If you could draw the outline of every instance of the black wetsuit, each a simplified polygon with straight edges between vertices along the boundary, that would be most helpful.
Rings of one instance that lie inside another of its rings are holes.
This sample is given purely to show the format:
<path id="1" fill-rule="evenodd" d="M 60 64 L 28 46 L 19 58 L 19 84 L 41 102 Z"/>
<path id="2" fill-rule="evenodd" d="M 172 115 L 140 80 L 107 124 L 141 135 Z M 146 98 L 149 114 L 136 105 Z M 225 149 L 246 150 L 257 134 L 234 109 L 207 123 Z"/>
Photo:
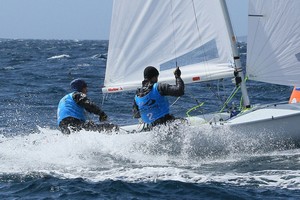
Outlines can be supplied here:
<path id="1" fill-rule="evenodd" d="M 92 122 L 84 122 L 76 118 L 72 117 L 67 117 L 62 120 L 59 124 L 60 130 L 61 128 L 62 133 L 66 134 L 70 134 L 72 130 L 73 131 L 79 131 L 83 129 L 85 130 L 92 131 L 97 131 L 110 130 L 114 128 L 117 128 L 117 126 L 112 124 L 107 123 L 103 124 L 96 124 Z M 93 113 L 100 116 L 106 115 L 98 106 L 87 98 L 86 94 L 85 94 L 81 92 L 74 92 L 72 96 L 73 100 L 87 111 L 91 113 Z"/>
<path id="2" fill-rule="evenodd" d="M 179 77 L 177 77 L 176 80 L 176 85 L 170 85 L 166 83 L 158 83 L 158 87 L 157 87 L 160 94 L 160 95 L 165 96 L 173 96 L 178 97 L 184 95 L 184 84 L 183 80 Z M 142 81 L 142 87 L 137 89 L 136 94 L 138 97 L 142 97 L 148 94 L 152 89 L 154 84 L 147 80 Z M 164 124 L 169 121 L 173 121 L 175 119 L 173 115 L 168 114 L 163 117 L 158 119 L 151 124 L 151 126 L 159 125 L 160 124 Z M 141 117 L 138 106 L 137 105 L 135 101 L 134 100 L 133 109 L 133 117 L 135 118 L 139 118 Z"/>

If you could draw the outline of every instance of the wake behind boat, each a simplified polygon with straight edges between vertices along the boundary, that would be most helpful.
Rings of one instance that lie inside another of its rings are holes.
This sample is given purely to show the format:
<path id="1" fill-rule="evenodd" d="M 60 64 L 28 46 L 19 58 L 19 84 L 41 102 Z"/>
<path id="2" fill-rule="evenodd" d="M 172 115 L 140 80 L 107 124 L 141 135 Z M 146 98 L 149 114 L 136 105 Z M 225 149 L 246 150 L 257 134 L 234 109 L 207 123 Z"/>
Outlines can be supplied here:
<path id="1" fill-rule="evenodd" d="M 242 107 L 233 115 L 231 111 L 224 109 L 215 113 L 190 117 L 186 118 L 191 126 L 218 128 L 223 127 L 255 136 L 262 133 L 271 134 L 279 140 L 290 140 L 296 143 L 300 143 L 300 132 L 297 124 L 300 119 L 300 104 L 277 103 L 266 105 L 251 105 L 237 47 L 225 0 L 213 0 L 208 2 L 204 0 L 192 1 L 181 0 L 169 1 L 154 1 L 150 0 L 143 2 L 136 0 L 114 0 L 113 13 L 110 34 L 108 56 L 103 93 L 110 93 L 134 90 L 138 87 L 143 79 L 142 74 L 145 67 L 150 65 L 158 67 L 160 74 L 160 81 L 170 83 L 174 81 L 172 72 L 176 66 L 180 66 L 183 81 L 187 84 L 217 80 L 227 78 L 235 78 L 236 84 L 236 89 L 241 89 L 242 99 Z M 250 80 L 289 86 L 295 86 L 300 85 L 300 66 L 299 39 L 300 17 L 298 13 L 300 2 L 296 0 L 282 1 L 273 0 L 269 1 L 249 0 L 248 23 L 246 77 Z M 132 125 L 121 128 L 129 131 L 136 130 L 141 130 L 140 125 Z M 228 105 L 232 96 L 223 105 Z"/>

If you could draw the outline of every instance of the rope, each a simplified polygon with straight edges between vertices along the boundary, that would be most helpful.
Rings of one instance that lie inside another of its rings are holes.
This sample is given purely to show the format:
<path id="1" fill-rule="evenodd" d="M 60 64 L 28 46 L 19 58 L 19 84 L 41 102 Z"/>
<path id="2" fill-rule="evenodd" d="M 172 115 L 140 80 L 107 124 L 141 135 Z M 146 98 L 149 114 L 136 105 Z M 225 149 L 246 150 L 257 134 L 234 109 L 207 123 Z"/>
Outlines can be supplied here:
<path id="1" fill-rule="evenodd" d="M 193 107 L 186 112 L 187 117 L 191 117 L 189 114 L 190 112 L 195 110 L 204 105 L 204 102 L 201 103 Z"/>
<path id="2" fill-rule="evenodd" d="M 190 112 L 195 110 L 202 106 L 204 103 L 205 102 L 200 103 L 195 97 L 192 93 L 188 93 L 191 97 L 192 95 L 192 98 L 196 101 L 197 105 L 193 107 L 188 110 L 187 111 L 186 113 L 187 117 L 191 117 L 189 114 Z"/>
<path id="3" fill-rule="evenodd" d="M 177 102 L 180 98 L 180 96 L 178 97 L 177 98 L 170 106 L 171 108 L 176 102 L 177 104 Z"/>
<path id="4" fill-rule="evenodd" d="M 222 108 L 219 112 L 223 112 L 225 108 L 226 108 L 228 104 L 232 99 L 240 88 L 240 86 L 236 87 L 235 88 L 232 92 L 230 96 L 228 98 L 224 103 L 224 104 Z"/>
<path id="5" fill-rule="evenodd" d="M 221 110 L 219 111 L 220 113 L 224 111 L 224 110 L 227 106 L 228 104 L 232 99 L 240 88 L 240 85 L 239 87 L 235 87 L 235 88 L 232 92 L 231 94 L 225 102 Z M 204 105 L 204 102 L 203 102 L 201 103 L 200 103 L 197 105 L 189 109 L 186 113 L 187 116 L 190 117 L 192 117 L 189 114 L 190 112 L 195 110 Z M 196 100 L 197 102 L 198 104 L 198 100 Z"/>
<path id="6" fill-rule="evenodd" d="M 228 107 L 228 104 L 233 98 L 239 90 L 242 87 L 240 86 L 236 87 L 235 87 L 227 99 L 224 103 L 223 106 L 219 112 L 223 112 L 226 107 Z M 188 110 L 186 113 L 187 116 L 190 117 L 189 113 L 192 111 L 196 110 L 197 109 L 203 105 L 205 103 L 203 102 L 204 103 L 199 103 L 198 100 L 193 97 L 193 99 L 195 99 L 198 104 L 198 105 L 195 106 Z M 241 97 L 240 101 L 239 110 L 242 110 L 243 106 L 242 105 L 243 98 Z M 210 91 L 218 97 L 218 99 L 222 101 L 222 100 L 219 95 L 218 95 L 214 92 L 213 91 L 212 89 L 211 91 L 211 87 L 209 87 Z M 245 80 L 246 82 L 248 79 L 248 77 L 246 77 Z M 193 96 L 192 93 L 191 95 Z"/>
<path id="7" fill-rule="evenodd" d="M 241 86 L 238 86 L 237 88 L 236 86 L 232 93 L 229 97 L 225 102 L 223 107 L 222 108 L 219 112 L 223 112 L 225 108 L 225 106 L 226 108 L 228 104 L 236 94 L 238 90 L 239 90 Z M 242 105 L 243 99 L 242 95 L 240 101 L 239 106 L 239 110 L 242 110 L 243 106 Z M 248 77 L 246 77 L 244 81 L 246 82 L 248 79 Z"/>
<path id="8" fill-rule="evenodd" d="M 189 109 L 186 113 L 187 116 L 190 117 L 192 117 L 189 114 L 190 112 L 195 110 L 202 106 L 203 106 L 204 102 L 200 103 L 195 97 L 192 93 L 187 93 L 196 101 L 197 105 Z M 223 104 L 223 101 L 220 95 L 213 91 L 211 86 L 209 85 L 211 84 L 207 84 L 207 86 L 210 92 L 212 92 L 216 97 L 217 95 L 217 99 L 221 101 Z M 219 87 L 218 85 L 218 89 L 219 91 Z M 224 88 L 222 89 L 226 90 Z M 223 86 L 224 87 L 224 83 Z"/>

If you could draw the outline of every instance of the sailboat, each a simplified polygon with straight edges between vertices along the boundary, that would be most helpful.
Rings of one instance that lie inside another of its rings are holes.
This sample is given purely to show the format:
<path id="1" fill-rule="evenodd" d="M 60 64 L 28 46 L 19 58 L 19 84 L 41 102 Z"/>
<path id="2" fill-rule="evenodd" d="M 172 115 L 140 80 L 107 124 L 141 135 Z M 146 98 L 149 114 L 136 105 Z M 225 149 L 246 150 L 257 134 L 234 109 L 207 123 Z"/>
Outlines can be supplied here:
<path id="1" fill-rule="evenodd" d="M 108 57 L 104 82 L 103 93 L 111 93 L 135 90 L 140 87 L 143 79 L 143 71 L 145 67 L 151 65 L 157 67 L 160 73 L 159 81 L 174 84 L 173 70 L 178 64 L 182 72 L 182 78 L 186 84 L 229 78 L 234 78 L 241 89 L 243 104 L 243 108 L 239 114 L 233 116 L 226 112 L 195 116 L 187 118 L 192 126 L 228 127 L 233 130 L 242 130 L 248 133 L 271 133 L 276 137 L 284 139 L 289 138 L 300 143 L 300 103 L 294 103 L 282 102 L 265 105 L 251 105 L 246 86 L 246 78 L 253 81 L 290 86 L 300 86 L 300 17 L 299 13 L 300 5 L 300 0 L 249 0 L 248 21 L 247 54 L 246 74 L 242 68 L 236 40 L 228 12 L 225 0 L 143 0 L 114 0 L 109 42 Z M 140 125 L 129 125 L 121 128 L 128 130 L 138 130 Z"/>

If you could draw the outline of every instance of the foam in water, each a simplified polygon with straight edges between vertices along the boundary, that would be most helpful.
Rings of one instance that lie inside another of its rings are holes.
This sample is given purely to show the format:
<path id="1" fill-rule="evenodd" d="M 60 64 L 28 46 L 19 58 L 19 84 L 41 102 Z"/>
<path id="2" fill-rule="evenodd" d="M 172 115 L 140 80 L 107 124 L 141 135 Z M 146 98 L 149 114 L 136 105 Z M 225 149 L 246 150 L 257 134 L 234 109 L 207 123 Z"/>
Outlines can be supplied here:
<path id="1" fill-rule="evenodd" d="M 53 56 L 49 58 L 48 59 L 48 60 L 57 59 L 70 58 L 70 56 L 66 54 L 61 54 L 63 55 L 59 55 Z"/>
<path id="2" fill-rule="evenodd" d="M 63 135 L 57 130 L 52 130 L 48 128 L 39 128 L 39 133 L 13 137 L 0 137 L 0 155 L 1 159 L 0 168 L 1 174 L 24 174 L 37 173 L 48 174 L 63 178 L 82 178 L 92 181 L 117 180 L 123 180 L 131 182 L 144 182 L 162 180 L 172 180 L 195 183 L 214 182 L 227 183 L 239 185 L 247 185 L 276 186 L 284 188 L 297 188 L 300 184 L 300 170 L 276 169 L 272 170 L 270 166 L 264 164 L 264 162 L 278 162 L 278 157 L 293 155 L 292 159 L 295 163 L 295 167 L 299 166 L 300 150 L 274 151 L 268 152 L 274 145 L 263 148 L 265 143 L 264 138 L 253 139 L 233 133 L 228 130 L 216 131 L 206 128 L 178 126 L 175 128 L 161 127 L 149 132 L 131 134 L 121 133 L 103 133 L 83 131 L 69 135 Z M 246 168 L 255 158 L 255 163 L 260 163 L 260 158 L 264 167 L 252 165 L 253 169 Z"/>

